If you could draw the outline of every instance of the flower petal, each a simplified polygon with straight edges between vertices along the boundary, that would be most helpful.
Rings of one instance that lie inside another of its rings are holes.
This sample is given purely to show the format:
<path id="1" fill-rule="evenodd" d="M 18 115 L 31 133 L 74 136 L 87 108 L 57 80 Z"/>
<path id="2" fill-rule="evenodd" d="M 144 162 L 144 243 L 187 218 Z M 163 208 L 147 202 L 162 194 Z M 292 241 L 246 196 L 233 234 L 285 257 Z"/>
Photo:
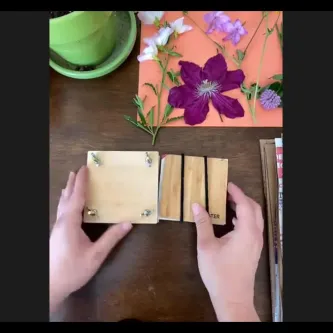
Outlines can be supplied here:
<path id="1" fill-rule="evenodd" d="M 179 33 L 181 34 L 192 30 L 193 29 L 192 26 L 188 25 L 183 25 L 180 30 Z"/>
<path id="2" fill-rule="evenodd" d="M 176 31 L 179 32 L 183 25 L 184 17 L 181 17 L 179 18 L 174 21 L 170 23 L 170 27 Z"/>
<path id="3" fill-rule="evenodd" d="M 173 29 L 169 27 L 163 27 L 158 31 L 158 35 L 156 36 L 155 41 L 156 45 L 163 46 L 165 46 L 167 43 L 171 34 L 174 32 L 174 29 Z"/>
<path id="4" fill-rule="evenodd" d="M 234 28 L 233 24 L 229 21 L 230 22 L 226 22 L 224 23 L 218 22 L 218 24 L 217 24 L 220 31 L 223 32 L 229 33 L 234 30 Z"/>
<path id="5" fill-rule="evenodd" d="M 223 92 L 235 89 L 240 88 L 240 86 L 243 82 L 245 78 L 244 72 L 242 70 L 238 69 L 238 70 L 231 71 L 227 71 L 225 78 L 225 79 L 223 82 L 220 92 Z"/>
<path id="6" fill-rule="evenodd" d="M 223 56 L 220 53 L 215 56 L 211 57 L 206 63 L 203 69 L 203 75 L 204 79 L 208 79 L 210 81 L 215 81 L 221 84 L 222 84 L 225 78 L 227 71 L 227 64 Z"/>
<path id="7" fill-rule="evenodd" d="M 181 66 L 180 74 L 182 79 L 185 84 L 194 89 L 197 85 L 201 83 L 203 79 L 201 67 L 192 62 L 184 61 L 179 61 L 179 65 Z"/>
<path id="8" fill-rule="evenodd" d="M 217 15 L 220 15 L 218 14 L 222 12 L 220 11 L 211 11 L 213 12 L 206 13 L 204 16 L 204 21 L 209 24 L 214 20 Z"/>
<path id="9" fill-rule="evenodd" d="M 191 99 L 185 109 L 184 114 L 184 120 L 186 124 L 193 125 L 199 124 L 203 122 L 206 118 L 209 111 L 209 100 L 207 97 L 201 96 L 202 97 L 198 97 Z"/>
<path id="10" fill-rule="evenodd" d="M 230 97 L 218 94 L 213 94 L 211 100 L 212 98 L 212 103 L 215 108 L 219 113 L 224 115 L 229 118 L 233 119 L 239 117 L 243 117 L 245 112 L 239 101 Z"/>
<path id="11" fill-rule="evenodd" d="M 172 106 L 176 108 L 185 108 L 189 101 L 193 100 L 193 92 L 188 86 L 184 85 L 181 86 L 175 87 L 174 87 L 170 89 L 168 97 L 168 103 Z"/>
<path id="12" fill-rule="evenodd" d="M 163 17 L 164 13 L 164 11 L 139 11 L 137 15 L 140 20 L 141 21 L 145 24 L 148 25 L 153 25 L 156 19 L 159 20 Z"/>

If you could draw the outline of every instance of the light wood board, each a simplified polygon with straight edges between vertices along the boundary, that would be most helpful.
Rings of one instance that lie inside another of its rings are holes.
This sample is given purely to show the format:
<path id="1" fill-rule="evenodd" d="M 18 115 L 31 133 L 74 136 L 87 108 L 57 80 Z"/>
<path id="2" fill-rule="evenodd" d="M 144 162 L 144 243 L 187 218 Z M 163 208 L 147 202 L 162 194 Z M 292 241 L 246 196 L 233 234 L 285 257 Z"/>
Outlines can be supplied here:
<path id="1" fill-rule="evenodd" d="M 206 198 L 205 195 L 205 166 L 203 157 L 185 156 L 184 163 L 184 195 L 183 204 L 184 218 L 184 222 L 194 222 L 194 219 L 192 211 L 192 204 L 197 203 L 205 207 Z"/>
<path id="2" fill-rule="evenodd" d="M 228 159 L 209 158 L 207 159 L 208 173 L 208 190 L 209 202 L 208 207 L 211 218 L 213 224 L 219 224 L 224 225 L 226 222 L 226 211 L 227 195 L 228 173 Z"/>
<path id="3" fill-rule="evenodd" d="M 183 176 L 184 178 L 182 183 L 182 155 L 163 155 L 161 162 L 160 189 L 160 219 L 177 221 L 194 222 L 192 211 L 192 204 L 196 202 L 206 207 L 206 182 L 205 157 L 184 156 Z M 217 158 L 207 158 L 208 210 L 212 219 L 212 224 L 226 224 L 226 210 L 228 171 L 228 160 Z M 183 218 L 181 218 L 181 211 L 183 208 Z"/>
<path id="4" fill-rule="evenodd" d="M 174 155 L 168 154 L 161 157 L 160 180 L 160 219 L 166 219 L 174 221 L 179 221 L 180 219 L 181 209 L 180 205 L 181 201 L 181 167 L 182 159 L 180 155 Z"/>
<path id="5" fill-rule="evenodd" d="M 148 153 L 152 160 L 152 164 L 149 168 L 145 162 L 146 152 L 132 151 L 92 151 L 101 161 L 101 166 L 96 166 L 89 150 L 87 157 L 87 166 L 89 170 L 89 175 L 86 205 L 87 207 L 84 212 L 84 222 L 91 223 L 118 223 L 128 221 L 132 223 L 145 224 L 156 224 L 158 221 L 158 192 L 159 160 L 159 153 L 149 151 Z M 96 217 L 88 215 L 88 209 L 97 209 Z M 152 212 L 150 216 L 140 216 L 146 208 Z"/>

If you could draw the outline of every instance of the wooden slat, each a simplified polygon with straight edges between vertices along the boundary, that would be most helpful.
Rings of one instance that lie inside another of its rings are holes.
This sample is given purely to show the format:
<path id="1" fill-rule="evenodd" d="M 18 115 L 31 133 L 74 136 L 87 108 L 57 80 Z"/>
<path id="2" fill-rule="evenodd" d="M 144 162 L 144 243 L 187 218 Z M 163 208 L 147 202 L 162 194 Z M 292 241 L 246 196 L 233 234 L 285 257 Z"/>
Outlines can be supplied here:
<path id="1" fill-rule="evenodd" d="M 181 155 L 166 155 L 161 158 L 160 179 L 160 198 L 159 211 L 160 219 L 163 219 L 179 221 L 181 212 L 180 213 L 181 195 Z"/>
<path id="2" fill-rule="evenodd" d="M 185 156 L 184 161 L 184 195 L 183 202 L 184 222 L 194 222 L 192 210 L 192 203 L 199 203 L 205 207 L 205 170 L 204 159 L 203 157 Z"/>
<path id="3" fill-rule="evenodd" d="M 158 186 L 159 164 L 159 152 L 148 152 L 153 162 L 151 167 L 148 167 L 145 162 L 145 152 L 117 151 L 98 151 L 94 154 L 101 160 L 101 166 L 97 167 L 93 161 L 90 152 L 88 152 L 87 163 L 89 171 L 88 191 L 86 204 L 88 208 L 98 210 L 98 215 L 93 217 L 87 214 L 87 209 L 84 213 L 84 222 L 95 223 L 117 223 L 127 221 L 134 223 L 158 223 Z M 152 214 L 148 217 L 142 217 L 139 215 L 146 209 L 152 210 Z"/>
<path id="4" fill-rule="evenodd" d="M 209 158 L 207 159 L 208 173 L 208 183 L 209 211 L 211 218 L 213 224 L 224 225 L 226 222 L 226 208 L 227 194 L 228 172 L 228 159 Z"/>

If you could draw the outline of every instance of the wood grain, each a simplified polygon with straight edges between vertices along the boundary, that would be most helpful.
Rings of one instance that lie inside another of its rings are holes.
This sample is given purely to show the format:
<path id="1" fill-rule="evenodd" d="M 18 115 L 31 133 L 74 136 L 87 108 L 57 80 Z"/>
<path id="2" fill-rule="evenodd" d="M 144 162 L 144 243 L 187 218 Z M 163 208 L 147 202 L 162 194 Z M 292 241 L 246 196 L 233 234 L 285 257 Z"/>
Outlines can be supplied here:
<path id="1" fill-rule="evenodd" d="M 181 155 L 176 155 L 169 154 L 162 157 L 161 161 L 160 176 L 160 201 L 159 205 L 160 209 L 160 219 L 173 220 L 178 221 L 180 220 L 181 208 L 180 210 L 181 200 Z"/>
<path id="2" fill-rule="evenodd" d="M 212 223 L 218 225 L 224 225 L 226 222 L 226 211 L 227 195 L 228 173 L 228 159 L 212 158 L 207 158 L 208 176 L 208 180 L 209 214 L 210 214 Z"/>
<path id="3" fill-rule="evenodd" d="M 56 321 L 92 322 L 97 321 L 110 322 L 128 318 L 135 318 L 146 321 L 207 322 L 216 321 L 214 310 L 198 270 L 195 224 L 162 221 L 156 225 L 135 225 L 132 231 L 112 252 L 94 278 L 79 291 L 71 295 L 51 320 Z M 133 127 L 124 120 L 124 115 L 129 115 L 135 118 L 136 110 L 131 101 L 137 92 L 138 82 L 138 63 L 136 56 L 140 53 L 138 40 L 135 48 L 126 62 L 110 75 L 94 80 L 78 80 L 67 78 L 50 70 L 50 209 L 49 229 L 54 226 L 61 189 L 65 187 L 69 172 L 78 170 L 80 166 L 86 164 L 87 150 L 152 150 L 150 135 Z M 229 180 L 235 183 L 263 207 L 265 212 L 260 155 L 258 140 L 262 138 L 271 138 L 280 137 L 281 128 L 194 128 L 163 128 L 159 133 L 156 145 L 152 148 L 163 154 L 182 154 L 213 157 L 222 156 L 229 161 Z M 264 246 L 256 275 L 254 298 L 255 306 L 262 321 L 271 321 L 271 310 L 267 236 L 267 225 L 265 224 Z M 96 240 L 106 229 L 108 225 L 83 224 L 84 229 L 92 240 Z M 223 226 L 216 226 L 220 234 L 224 234 L 233 229 L 228 223 Z"/>
<path id="4" fill-rule="evenodd" d="M 204 158 L 195 156 L 185 156 L 184 161 L 184 195 L 183 202 L 184 222 L 194 222 L 194 219 L 192 211 L 192 204 L 196 203 L 200 204 L 205 207 L 205 171 Z"/>
<path id="5" fill-rule="evenodd" d="M 95 223 L 118 223 L 126 221 L 130 221 L 135 224 L 140 223 L 145 223 L 156 224 L 158 221 L 158 188 L 159 166 L 159 152 L 147 151 L 153 163 L 148 167 L 145 162 L 146 155 L 144 151 L 89 151 L 87 154 L 87 166 L 89 170 L 89 178 L 86 208 L 84 214 L 84 222 Z M 101 160 L 101 165 L 97 167 L 90 153 L 94 153 L 97 158 Z M 95 217 L 88 215 L 88 209 L 96 209 L 97 213 Z M 147 209 L 151 211 L 151 215 L 147 216 L 140 216 Z"/>

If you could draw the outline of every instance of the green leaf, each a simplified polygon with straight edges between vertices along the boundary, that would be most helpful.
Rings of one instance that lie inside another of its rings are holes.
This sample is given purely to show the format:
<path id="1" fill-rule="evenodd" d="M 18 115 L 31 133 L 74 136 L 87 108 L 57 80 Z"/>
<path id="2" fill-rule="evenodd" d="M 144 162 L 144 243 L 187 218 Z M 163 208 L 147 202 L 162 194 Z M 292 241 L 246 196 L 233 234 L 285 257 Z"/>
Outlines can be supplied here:
<path id="1" fill-rule="evenodd" d="M 136 96 L 133 100 L 134 103 L 137 107 L 137 111 L 143 125 L 146 125 L 146 122 L 145 117 L 143 113 L 144 107 L 144 103 L 142 99 L 137 95 Z"/>
<path id="2" fill-rule="evenodd" d="M 283 80 L 283 74 L 277 74 L 272 77 L 271 78 L 271 79 L 278 80 Z"/>
<path id="3" fill-rule="evenodd" d="M 184 15 L 187 15 L 188 13 L 188 11 L 182 11 Z"/>
<path id="4" fill-rule="evenodd" d="M 129 116 L 124 115 L 126 116 L 124 116 L 125 120 L 126 120 L 136 127 L 152 135 L 153 134 L 150 130 L 150 129 L 143 125 L 139 122 L 135 120 Z"/>
<path id="5" fill-rule="evenodd" d="M 177 77 L 173 71 L 173 70 L 169 71 L 168 70 L 167 74 L 171 81 L 178 86 L 180 85 L 180 83 Z"/>
<path id="6" fill-rule="evenodd" d="M 181 72 L 179 71 L 175 72 L 174 71 L 174 75 L 177 77 L 180 76 Z M 172 70 L 171 69 L 171 71 L 172 71 Z"/>
<path id="7" fill-rule="evenodd" d="M 238 61 L 242 61 L 244 59 L 245 55 L 246 54 L 242 51 L 238 49 L 236 50 Z"/>
<path id="8" fill-rule="evenodd" d="M 168 123 L 180 120 L 184 118 L 184 116 L 178 116 L 180 117 L 175 117 L 167 119 L 165 123 L 165 124 L 169 124 Z"/>
<path id="9" fill-rule="evenodd" d="M 142 85 L 148 86 L 152 89 L 155 95 L 157 96 L 157 91 L 155 87 L 154 87 L 152 83 L 145 83 Z"/>
<path id="10" fill-rule="evenodd" d="M 270 89 L 274 91 L 282 98 L 283 94 L 283 83 L 281 81 L 277 81 L 273 83 L 267 86 L 266 85 L 266 89 Z"/>
<path id="11" fill-rule="evenodd" d="M 151 130 L 154 125 L 154 110 L 155 106 L 153 106 L 149 111 L 147 114 L 147 119 L 149 119 L 150 129 L 151 127 Z"/>
<path id="12" fill-rule="evenodd" d="M 182 55 L 180 53 L 173 51 L 169 49 L 165 49 L 166 53 L 167 53 L 172 56 L 177 57 L 182 57 Z"/>
<path id="13" fill-rule="evenodd" d="M 169 104 L 168 103 L 165 107 L 163 118 L 163 120 L 167 119 L 173 111 L 174 108 Z"/>

